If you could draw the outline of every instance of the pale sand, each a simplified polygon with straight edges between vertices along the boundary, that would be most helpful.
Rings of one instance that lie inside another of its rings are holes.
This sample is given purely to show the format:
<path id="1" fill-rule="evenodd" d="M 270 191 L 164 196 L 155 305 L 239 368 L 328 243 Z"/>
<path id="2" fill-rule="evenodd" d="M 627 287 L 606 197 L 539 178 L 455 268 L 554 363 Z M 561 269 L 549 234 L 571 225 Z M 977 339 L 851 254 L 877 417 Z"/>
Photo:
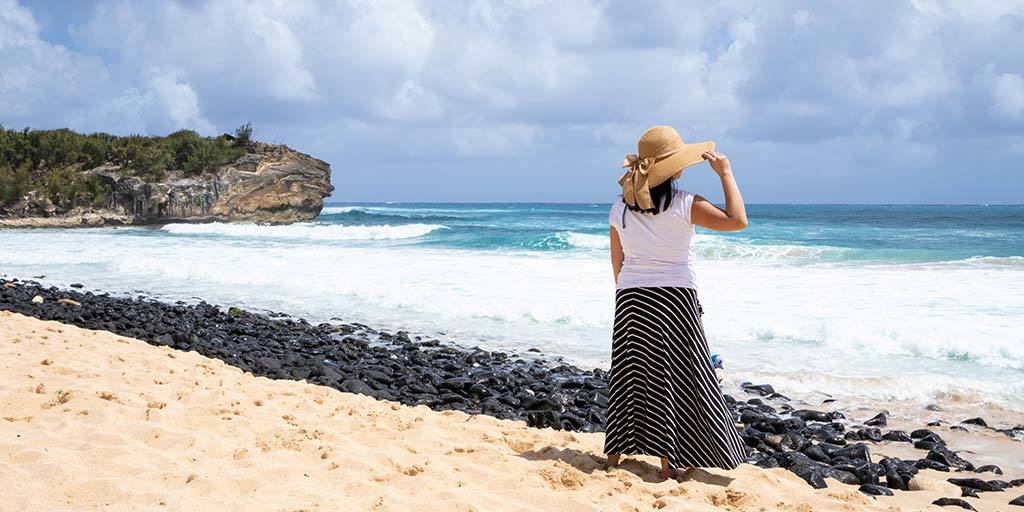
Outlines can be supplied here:
<path id="1" fill-rule="evenodd" d="M 405 406 L 299 382 L 262 379 L 193 352 L 184 353 L 111 334 L 0 312 L 0 510 L 451 510 L 795 510 L 944 510 L 926 505 L 938 497 L 956 495 L 955 490 L 898 493 L 896 498 L 874 499 L 831 480 L 829 489 L 815 490 L 785 470 L 762 470 L 746 464 L 733 471 L 713 470 L 687 482 L 657 481 L 656 459 L 628 460 L 620 470 L 601 470 L 603 436 L 527 428 L 523 423 Z M 986 493 L 983 500 L 969 500 L 980 510 L 1006 510 L 1016 492 Z M 945 486 L 936 472 L 925 485 Z"/>

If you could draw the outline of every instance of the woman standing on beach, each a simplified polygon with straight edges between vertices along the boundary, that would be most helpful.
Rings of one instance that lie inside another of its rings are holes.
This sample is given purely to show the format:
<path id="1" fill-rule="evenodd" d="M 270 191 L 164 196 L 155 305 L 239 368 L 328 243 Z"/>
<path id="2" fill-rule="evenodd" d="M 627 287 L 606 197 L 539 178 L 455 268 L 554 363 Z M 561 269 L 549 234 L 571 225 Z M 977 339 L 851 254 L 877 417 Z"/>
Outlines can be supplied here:
<path id="1" fill-rule="evenodd" d="M 619 180 L 623 195 L 614 202 L 610 214 L 611 257 L 616 286 L 616 299 L 605 450 L 610 468 L 618 465 L 621 455 L 643 454 L 661 457 L 662 475 L 666 478 L 680 476 L 679 468 L 712 467 L 732 469 L 745 459 L 745 450 L 715 377 L 700 317 L 703 312 L 697 297 L 695 277 L 690 262 L 695 225 L 718 231 L 738 231 L 748 226 L 744 204 L 726 156 L 714 151 L 714 142 L 686 144 L 671 126 L 656 126 L 646 131 L 638 142 L 638 155 L 628 155 L 622 166 L 628 169 Z M 707 160 L 721 180 L 727 206 L 724 211 L 698 195 L 674 188 L 673 181 L 681 177 L 684 168 Z"/>

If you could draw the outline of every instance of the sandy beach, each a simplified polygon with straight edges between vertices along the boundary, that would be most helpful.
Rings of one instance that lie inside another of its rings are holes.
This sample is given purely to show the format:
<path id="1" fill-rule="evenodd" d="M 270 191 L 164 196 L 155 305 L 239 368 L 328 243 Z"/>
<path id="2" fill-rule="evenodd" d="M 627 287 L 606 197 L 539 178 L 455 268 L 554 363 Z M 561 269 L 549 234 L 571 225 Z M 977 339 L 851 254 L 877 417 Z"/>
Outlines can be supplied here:
<path id="1" fill-rule="evenodd" d="M 0 463 L 7 485 L 0 502 L 1 510 L 374 510 L 778 510 L 941 510 L 929 504 L 937 498 L 959 496 L 959 489 L 943 480 L 950 475 L 922 470 L 913 487 L 924 490 L 897 493 L 894 497 L 873 498 L 830 479 L 828 489 L 816 490 L 785 469 L 764 470 L 745 464 L 732 471 L 711 470 L 684 482 L 658 480 L 653 459 L 628 460 L 619 470 L 602 470 L 602 435 L 529 428 L 523 423 L 452 411 L 437 412 L 296 381 L 274 380 L 252 376 L 220 361 L 111 334 L 0 311 L 0 411 Z M 1015 488 L 969 500 L 977 510 L 1007 510 Z M 1016 442 L 992 437 L 992 441 L 1013 449 Z"/>

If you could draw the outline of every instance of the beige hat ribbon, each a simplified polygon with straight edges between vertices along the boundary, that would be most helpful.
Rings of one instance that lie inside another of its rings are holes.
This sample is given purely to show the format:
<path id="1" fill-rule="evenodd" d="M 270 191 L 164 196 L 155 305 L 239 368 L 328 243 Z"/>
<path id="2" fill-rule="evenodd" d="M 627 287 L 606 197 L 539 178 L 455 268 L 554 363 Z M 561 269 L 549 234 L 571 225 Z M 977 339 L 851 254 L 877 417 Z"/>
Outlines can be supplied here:
<path id="1" fill-rule="evenodd" d="M 619 179 L 619 183 L 623 188 L 623 196 L 627 204 L 631 206 L 638 206 L 644 210 L 653 209 L 653 204 L 650 193 L 650 167 L 658 160 L 674 154 L 683 148 L 684 144 L 680 141 L 669 144 L 659 149 L 654 155 L 642 158 L 635 154 L 628 154 L 622 164 L 622 168 L 629 168 Z M 653 185 L 656 187 L 660 182 Z"/>

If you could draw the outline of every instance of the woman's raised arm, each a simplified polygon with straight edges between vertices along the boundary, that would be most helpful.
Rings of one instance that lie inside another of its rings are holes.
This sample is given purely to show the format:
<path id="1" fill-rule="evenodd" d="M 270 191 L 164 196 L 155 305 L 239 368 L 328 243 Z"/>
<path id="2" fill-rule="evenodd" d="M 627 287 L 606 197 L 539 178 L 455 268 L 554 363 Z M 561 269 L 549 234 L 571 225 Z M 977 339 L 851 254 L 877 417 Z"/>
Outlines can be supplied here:
<path id="1" fill-rule="evenodd" d="M 723 210 L 699 195 L 695 196 L 691 211 L 691 217 L 693 224 L 716 231 L 739 231 L 745 229 L 748 225 L 745 207 L 741 194 L 732 172 L 730 163 L 725 155 L 717 152 L 709 152 L 703 154 L 704 159 L 709 161 L 712 168 L 720 177 L 726 202 L 726 209 Z"/>

